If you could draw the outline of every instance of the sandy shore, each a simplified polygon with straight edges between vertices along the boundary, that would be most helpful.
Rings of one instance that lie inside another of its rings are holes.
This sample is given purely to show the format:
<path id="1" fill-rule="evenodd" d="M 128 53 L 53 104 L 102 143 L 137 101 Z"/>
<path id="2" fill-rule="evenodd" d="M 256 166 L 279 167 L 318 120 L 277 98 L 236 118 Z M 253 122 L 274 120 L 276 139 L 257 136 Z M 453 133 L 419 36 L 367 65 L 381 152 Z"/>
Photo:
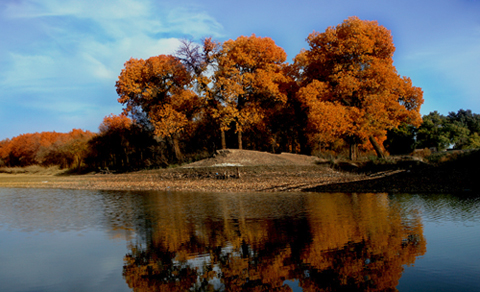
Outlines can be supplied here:
<path id="1" fill-rule="evenodd" d="M 36 166 L 14 169 L 9 174 L 0 172 L 0 187 L 45 188 L 81 189 L 96 190 L 142 190 L 232 192 L 306 192 L 335 192 L 358 193 L 366 192 L 407 193 L 459 193 L 480 194 L 480 185 L 478 165 L 480 164 L 480 151 L 472 151 L 453 160 L 433 165 L 417 159 L 404 159 L 394 163 L 375 165 L 365 164 L 361 167 L 348 161 L 332 163 L 316 157 L 289 153 L 275 154 L 260 151 L 226 149 L 220 150 L 210 158 L 179 167 L 117 174 L 101 174 L 71 175 L 55 167 L 46 169 Z"/>
<path id="2" fill-rule="evenodd" d="M 326 167 L 305 166 L 299 167 L 215 167 L 188 169 L 184 168 L 155 170 L 120 174 L 56 175 L 22 174 L 0 174 L 0 187 L 56 188 L 77 189 L 112 190 L 155 190 L 188 191 L 234 192 L 291 191 L 301 191 L 306 188 L 328 184 L 356 181 L 367 178 L 363 175 L 343 173 Z"/>
<path id="3" fill-rule="evenodd" d="M 118 174 L 57 175 L 21 174 L 0 174 L 0 187 L 45 188 L 79 189 L 98 190 L 153 190 L 227 192 L 277 192 L 281 191 L 338 192 L 348 192 L 431 193 L 479 192 L 478 184 L 474 178 L 467 176 L 460 171 L 442 169 L 425 171 L 426 170 L 395 170 L 381 171 L 367 174 L 342 171 L 325 166 L 289 166 L 257 167 L 226 167 L 180 168 L 155 170 Z"/>

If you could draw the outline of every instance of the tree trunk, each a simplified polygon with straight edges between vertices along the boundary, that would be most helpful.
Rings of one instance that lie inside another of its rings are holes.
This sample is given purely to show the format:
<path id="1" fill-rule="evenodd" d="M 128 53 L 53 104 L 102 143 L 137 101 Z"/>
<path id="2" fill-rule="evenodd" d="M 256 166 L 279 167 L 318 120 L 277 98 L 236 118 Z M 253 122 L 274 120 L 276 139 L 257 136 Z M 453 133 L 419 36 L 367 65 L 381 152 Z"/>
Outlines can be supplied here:
<path id="1" fill-rule="evenodd" d="M 242 147 L 242 132 L 240 131 L 237 132 L 238 138 L 238 149 L 240 150 L 244 149 Z"/>
<path id="2" fill-rule="evenodd" d="M 358 156 L 358 144 L 355 142 L 351 142 L 350 145 L 350 160 L 355 161 L 357 160 Z"/>
<path id="3" fill-rule="evenodd" d="M 183 162 L 183 156 L 181 152 L 179 143 L 178 138 L 175 134 L 173 137 L 173 143 L 175 155 L 178 162 Z"/>
<path id="4" fill-rule="evenodd" d="M 124 147 L 125 162 L 126 167 L 129 167 L 130 166 L 129 163 L 130 165 L 129 156 L 127 151 Z"/>
<path id="5" fill-rule="evenodd" d="M 385 155 L 382 150 L 380 146 L 377 142 L 375 138 L 372 135 L 371 137 L 370 135 L 369 140 L 377 154 L 377 157 L 380 158 L 384 159 L 385 157 Z"/>
<path id="6" fill-rule="evenodd" d="M 221 145 L 222 149 L 226 149 L 227 148 L 226 145 L 226 141 L 225 132 L 222 128 L 221 133 Z"/>

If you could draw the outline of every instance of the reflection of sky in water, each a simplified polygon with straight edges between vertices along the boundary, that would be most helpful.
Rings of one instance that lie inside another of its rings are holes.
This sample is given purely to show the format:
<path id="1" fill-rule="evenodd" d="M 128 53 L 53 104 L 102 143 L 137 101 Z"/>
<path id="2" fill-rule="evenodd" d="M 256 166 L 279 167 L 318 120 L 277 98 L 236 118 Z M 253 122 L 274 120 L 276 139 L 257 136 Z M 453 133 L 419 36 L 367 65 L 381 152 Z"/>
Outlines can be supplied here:
<path id="1" fill-rule="evenodd" d="M 408 205 L 416 205 L 422 213 L 424 228 L 424 233 L 427 243 L 427 253 L 418 259 L 413 267 L 406 268 L 397 288 L 401 291 L 480 291 L 480 255 L 479 251 L 480 243 L 480 197 L 458 197 L 446 195 L 432 195 L 414 196 L 404 195 L 409 197 Z"/>
<path id="2" fill-rule="evenodd" d="M 428 251 L 416 260 L 413 266 L 406 266 L 397 288 L 400 291 L 479 291 L 480 259 L 477 252 L 480 245 L 480 200 L 476 198 L 464 198 L 452 196 L 418 195 L 370 195 L 368 201 L 364 195 L 326 194 L 241 194 L 144 193 L 22 189 L 0 189 L 0 291 L 130 291 L 122 274 L 125 263 L 124 256 L 130 252 L 128 244 L 139 240 L 142 247 L 150 232 L 156 236 L 157 244 L 170 238 L 163 228 L 173 222 L 181 223 L 184 228 L 175 233 L 182 238 L 182 231 L 190 232 L 198 240 L 208 242 L 208 237 L 212 232 L 219 236 L 229 227 L 231 239 L 247 234 L 253 238 L 247 250 L 238 251 L 226 237 L 219 255 L 235 258 L 246 257 L 256 260 L 263 242 L 281 245 L 281 240 L 288 240 L 288 244 L 276 252 L 280 253 L 299 243 L 302 232 L 313 232 L 311 240 L 317 240 L 317 249 L 311 249 L 312 254 L 320 252 L 326 247 L 323 231 L 333 232 L 336 226 L 341 229 L 360 220 L 365 220 L 370 231 L 389 226 L 381 224 L 377 226 L 378 218 L 384 219 L 399 212 L 402 222 L 412 227 L 420 216 Z M 218 274 L 207 281 L 216 289 L 221 290 L 225 287 L 220 276 L 222 267 L 211 260 L 209 253 L 200 251 L 181 263 L 174 258 L 173 265 L 188 265 L 197 269 L 201 274 L 203 269 L 208 266 Z M 286 279 L 282 283 L 295 291 L 302 291 L 298 278 Z M 305 279 L 313 277 L 316 271 L 307 269 Z M 147 222 L 164 222 L 159 226 L 144 224 Z M 349 208 L 356 210 L 354 215 L 344 211 Z M 363 259 L 367 266 L 373 263 L 368 259 Z M 340 235 L 338 242 L 345 240 Z"/>
<path id="3" fill-rule="evenodd" d="M 128 235 L 122 230 L 116 230 L 104 216 L 105 199 L 97 192 L 57 190 L 0 189 L 0 291 L 130 291 L 122 278 L 123 257 L 127 251 L 125 239 Z"/>
<path id="4" fill-rule="evenodd" d="M 123 214 L 117 211 L 121 210 L 125 197 L 114 193 L 93 191 L 59 190 L 41 189 L 0 189 L 0 228 L 10 228 L 19 229 L 23 231 L 80 231 L 90 228 L 99 228 L 105 231 L 110 231 L 115 232 L 115 226 L 121 227 L 129 221 L 126 217 L 128 213 Z M 113 213 L 112 208 L 116 213 L 116 217 L 108 217 L 109 213 Z"/>
<path id="5" fill-rule="evenodd" d="M 9 229 L 9 231 L 0 230 L 0 291 L 130 291 L 122 278 L 123 257 L 127 251 L 124 241 L 112 240 L 104 231 L 98 230 L 68 231 L 28 232 Z"/>
<path id="6" fill-rule="evenodd" d="M 292 290 L 292 292 L 298 292 L 302 291 L 302 289 L 299 285 L 299 281 L 293 280 L 285 280 L 284 283 L 285 284 L 289 286 Z"/>

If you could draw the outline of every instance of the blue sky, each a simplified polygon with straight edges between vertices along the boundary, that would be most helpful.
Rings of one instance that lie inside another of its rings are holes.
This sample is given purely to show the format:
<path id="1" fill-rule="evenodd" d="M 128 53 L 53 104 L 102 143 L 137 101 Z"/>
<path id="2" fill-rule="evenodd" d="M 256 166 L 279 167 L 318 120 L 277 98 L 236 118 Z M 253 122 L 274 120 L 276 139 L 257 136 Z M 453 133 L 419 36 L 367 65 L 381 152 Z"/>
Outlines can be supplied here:
<path id="1" fill-rule="evenodd" d="M 480 114 L 480 0 L 378 0 L 357 1 L 353 0 L 328 1 L 298 0 L 294 1 L 268 0 L 245 1 L 215 0 L 138 1 L 130 0 L 2 0 L 0 4 L 0 139 L 11 138 L 20 134 L 45 131 L 67 132 L 74 128 L 96 131 L 104 116 L 121 112 L 122 107 L 117 101 L 115 82 L 125 62 L 131 57 L 142 58 L 174 52 L 181 38 L 198 39 L 209 36 L 220 41 L 253 34 L 270 37 L 287 52 L 289 62 L 304 48 L 308 48 L 305 39 L 313 31 L 323 32 L 328 26 L 335 26 L 352 15 L 367 20 L 374 20 L 391 30 L 396 48 L 394 63 L 399 74 L 410 77 L 414 85 L 423 88 L 425 102 L 421 110 L 422 115 L 436 110 L 443 114 L 461 109 L 469 109 Z"/>

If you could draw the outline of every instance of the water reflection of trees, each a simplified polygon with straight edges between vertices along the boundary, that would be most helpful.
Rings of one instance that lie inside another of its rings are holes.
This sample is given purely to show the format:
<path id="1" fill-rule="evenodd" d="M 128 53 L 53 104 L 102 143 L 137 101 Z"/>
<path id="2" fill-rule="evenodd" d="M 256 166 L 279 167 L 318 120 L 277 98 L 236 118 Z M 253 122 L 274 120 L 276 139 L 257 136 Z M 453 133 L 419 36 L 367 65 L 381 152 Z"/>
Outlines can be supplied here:
<path id="1" fill-rule="evenodd" d="M 201 196 L 195 197 L 178 194 L 163 196 L 153 195 L 147 196 L 146 215 L 137 226 L 139 236 L 131 242 L 124 263 L 124 278 L 133 291 L 182 291 L 190 289 L 196 291 L 292 291 L 284 280 L 296 280 L 304 291 L 333 291 L 345 289 L 380 291 L 394 291 L 405 265 L 413 264 L 416 257 L 425 253 L 426 247 L 420 216 L 410 211 L 408 220 L 404 220 L 405 213 L 388 199 L 388 195 L 364 194 L 359 195 L 341 194 L 312 194 L 283 197 L 269 196 L 263 199 L 251 196 Z"/>

